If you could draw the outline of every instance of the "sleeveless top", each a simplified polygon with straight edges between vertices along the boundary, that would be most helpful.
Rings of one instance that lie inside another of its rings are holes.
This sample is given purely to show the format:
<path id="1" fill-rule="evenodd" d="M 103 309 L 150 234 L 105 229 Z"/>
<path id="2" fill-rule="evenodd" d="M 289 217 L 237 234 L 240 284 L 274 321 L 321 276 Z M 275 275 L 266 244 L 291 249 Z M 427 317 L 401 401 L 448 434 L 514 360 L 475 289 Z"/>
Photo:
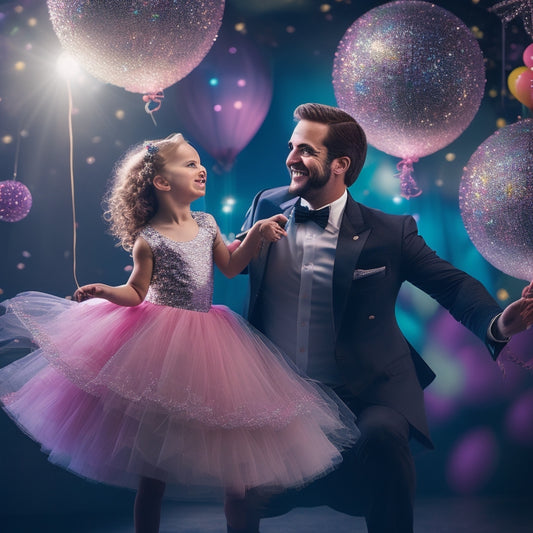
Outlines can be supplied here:
<path id="1" fill-rule="evenodd" d="M 161 234 L 149 225 L 145 226 L 140 234 L 146 241 L 152 250 L 153 258 L 153 270 L 150 285 L 145 300 L 155 304 L 203 312 L 208 312 L 212 305 L 213 289 L 213 246 L 217 232 L 216 222 L 212 216 L 203 212 L 193 212 L 191 213 L 199 228 L 198 234 L 190 241 L 181 242 L 175 241 Z"/>

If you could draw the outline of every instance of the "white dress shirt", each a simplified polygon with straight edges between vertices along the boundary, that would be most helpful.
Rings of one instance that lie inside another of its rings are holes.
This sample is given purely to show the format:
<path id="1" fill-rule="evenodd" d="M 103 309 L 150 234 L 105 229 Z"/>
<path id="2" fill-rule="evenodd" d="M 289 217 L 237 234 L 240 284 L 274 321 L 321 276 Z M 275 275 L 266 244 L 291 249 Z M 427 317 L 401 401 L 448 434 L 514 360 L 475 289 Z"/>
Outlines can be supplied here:
<path id="1" fill-rule="evenodd" d="M 275 343 L 294 361 L 296 365 L 310 377 L 331 385 L 342 384 L 343 380 L 334 358 L 335 336 L 332 301 L 332 280 L 335 255 L 340 226 L 347 199 L 347 191 L 341 197 L 329 205 L 330 209 L 328 224 L 324 230 L 314 222 L 296 224 L 292 212 L 286 225 L 287 237 L 271 245 L 264 281 L 264 289 L 259 302 L 265 334 Z M 301 204 L 309 208 L 309 204 L 302 199 Z"/>

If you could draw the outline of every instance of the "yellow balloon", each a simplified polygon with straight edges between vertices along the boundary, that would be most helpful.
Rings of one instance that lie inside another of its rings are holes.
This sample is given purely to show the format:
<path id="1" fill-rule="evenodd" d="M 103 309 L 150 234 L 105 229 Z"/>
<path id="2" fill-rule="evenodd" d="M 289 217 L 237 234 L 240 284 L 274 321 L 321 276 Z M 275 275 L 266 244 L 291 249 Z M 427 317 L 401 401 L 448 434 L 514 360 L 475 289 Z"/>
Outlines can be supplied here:
<path id="1" fill-rule="evenodd" d="M 514 97 L 518 99 L 517 95 L 516 84 L 518 77 L 524 72 L 528 70 L 527 66 L 522 66 L 514 69 L 509 75 L 507 81 L 508 87 L 511 93 Z"/>

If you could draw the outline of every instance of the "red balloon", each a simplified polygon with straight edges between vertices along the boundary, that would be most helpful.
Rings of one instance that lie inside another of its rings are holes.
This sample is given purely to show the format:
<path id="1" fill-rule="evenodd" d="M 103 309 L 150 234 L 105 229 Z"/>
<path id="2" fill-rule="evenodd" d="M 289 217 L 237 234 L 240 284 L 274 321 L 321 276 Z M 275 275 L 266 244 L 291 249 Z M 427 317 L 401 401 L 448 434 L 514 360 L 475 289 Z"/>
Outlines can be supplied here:
<path id="1" fill-rule="evenodd" d="M 269 109 L 272 98 L 272 79 L 270 66 L 254 44 L 249 38 L 235 32 L 219 37 L 202 63 L 190 74 L 177 85 L 177 103 L 178 113 L 184 120 L 185 134 L 190 136 L 217 161 L 223 171 L 230 170 L 236 157 L 251 140 L 262 124 Z"/>

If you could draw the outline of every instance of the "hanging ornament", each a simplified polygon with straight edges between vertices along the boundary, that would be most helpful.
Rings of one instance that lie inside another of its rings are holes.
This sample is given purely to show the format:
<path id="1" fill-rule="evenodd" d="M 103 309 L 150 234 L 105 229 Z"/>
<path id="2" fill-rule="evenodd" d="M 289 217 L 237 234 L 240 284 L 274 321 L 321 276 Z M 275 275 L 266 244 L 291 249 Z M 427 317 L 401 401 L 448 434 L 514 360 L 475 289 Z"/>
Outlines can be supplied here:
<path id="1" fill-rule="evenodd" d="M 487 261 L 506 274 L 527 281 L 533 278 L 533 119 L 525 119 L 499 130 L 480 145 L 467 164 L 461 181 L 459 199 L 461 214 L 468 233 L 474 245 Z"/>
<path id="2" fill-rule="evenodd" d="M 32 205 L 32 197 L 28 188 L 20 182 L 13 180 L 8 180 L 4 181 L 0 181 L 0 220 L 6 222 L 17 222 L 26 217 L 30 210 Z"/>
<path id="3" fill-rule="evenodd" d="M 165 0 L 116 0 L 112 1 L 68 0 L 47 0 L 52 25 L 63 47 L 81 66 L 98 79 L 136 93 L 156 95 L 184 77 L 199 64 L 213 44 L 221 24 L 225 0 L 182 0 L 178 2 Z"/>
<path id="4" fill-rule="evenodd" d="M 22 183 L 17 181 L 18 163 L 20 151 L 21 138 L 28 133 L 24 130 L 19 132 L 16 148 L 13 177 L 12 180 L 0 181 L 0 221 L 11 222 L 17 222 L 26 217 L 30 210 L 32 205 L 32 197 L 28 188 Z"/>
<path id="5" fill-rule="evenodd" d="M 413 165 L 419 158 L 430 154 L 448 145 L 466 129 L 477 112 L 483 95 L 485 83 L 483 57 L 477 41 L 463 22 L 450 12 L 427 2 L 406 0 L 385 4 L 369 11 L 353 23 L 340 41 L 335 56 L 333 72 L 333 84 L 338 106 L 350 113 L 362 126 L 371 145 L 391 155 L 402 158 L 399 166 L 402 196 L 407 198 L 418 196 L 421 192 L 412 176 Z"/>
<path id="6" fill-rule="evenodd" d="M 488 9 L 488 11 L 496 14 L 502 21 L 502 23 L 506 24 L 519 17 L 523 21 L 524 28 L 530 37 L 533 38 L 533 0 L 505 0 L 497 3 Z"/>

